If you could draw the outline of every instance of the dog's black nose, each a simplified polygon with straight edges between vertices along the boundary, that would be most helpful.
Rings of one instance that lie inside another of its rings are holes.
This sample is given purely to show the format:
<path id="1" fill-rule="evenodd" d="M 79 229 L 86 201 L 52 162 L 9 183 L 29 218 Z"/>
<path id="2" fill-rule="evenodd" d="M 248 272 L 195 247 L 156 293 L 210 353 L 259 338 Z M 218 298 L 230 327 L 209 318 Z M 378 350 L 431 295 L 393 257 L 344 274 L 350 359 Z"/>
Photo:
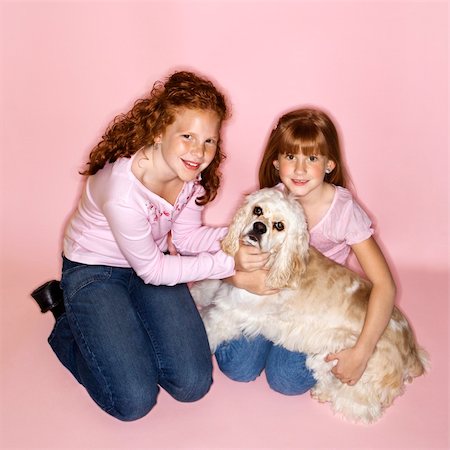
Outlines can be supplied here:
<path id="1" fill-rule="evenodd" d="M 265 224 L 261 222 L 257 221 L 259 222 L 255 222 L 253 226 L 253 230 L 256 234 L 261 235 L 266 233 L 267 232 L 267 228 Z"/>

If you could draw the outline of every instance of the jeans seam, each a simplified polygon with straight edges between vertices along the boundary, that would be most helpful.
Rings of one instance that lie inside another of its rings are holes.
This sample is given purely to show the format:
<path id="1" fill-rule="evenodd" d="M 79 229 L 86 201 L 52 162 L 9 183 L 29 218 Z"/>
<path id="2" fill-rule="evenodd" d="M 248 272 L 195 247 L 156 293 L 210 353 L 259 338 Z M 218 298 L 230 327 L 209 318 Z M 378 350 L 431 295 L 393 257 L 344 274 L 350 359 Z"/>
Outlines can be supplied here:
<path id="1" fill-rule="evenodd" d="M 97 275 L 93 276 L 80 285 L 79 285 L 77 289 L 72 292 L 65 302 L 66 311 L 71 315 L 73 325 L 75 326 L 81 341 L 83 347 L 87 353 L 90 361 L 94 363 L 99 374 L 100 374 L 107 389 L 109 399 L 111 406 L 109 407 L 102 405 L 96 399 L 96 401 L 105 411 L 109 413 L 114 410 L 115 410 L 113 393 L 111 387 L 100 366 L 94 353 L 91 349 L 87 342 L 71 305 L 68 300 L 73 298 L 79 291 L 93 282 L 103 280 L 111 277 L 112 272 L 111 268 L 104 268 L 109 271 L 107 278 L 103 275 Z M 64 296 L 65 300 L 66 296 Z"/>
<path id="2" fill-rule="evenodd" d="M 111 406 L 112 407 L 107 407 L 104 405 L 100 405 L 105 411 L 109 412 L 115 409 L 114 405 L 114 401 L 111 387 L 100 366 L 98 362 L 94 352 L 93 352 L 88 344 L 80 327 L 77 319 L 69 303 L 68 309 L 73 319 L 74 326 L 76 327 L 84 348 L 90 357 L 90 361 L 94 363 L 99 374 L 100 374 L 107 389 L 108 394 Z"/>
<path id="3" fill-rule="evenodd" d="M 153 334 L 144 316 L 141 312 L 139 307 L 139 303 L 133 302 L 135 306 L 136 311 L 149 337 L 152 346 L 156 361 L 157 365 L 158 373 L 158 378 L 160 373 L 162 375 L 165 377 L 164 370 L 161 363 L 162 359 L 159 349 Z M 133 277 L 138 275 L 131 273 L 129 283 L 129 291 L 132 298 L 133 294 Z"/>

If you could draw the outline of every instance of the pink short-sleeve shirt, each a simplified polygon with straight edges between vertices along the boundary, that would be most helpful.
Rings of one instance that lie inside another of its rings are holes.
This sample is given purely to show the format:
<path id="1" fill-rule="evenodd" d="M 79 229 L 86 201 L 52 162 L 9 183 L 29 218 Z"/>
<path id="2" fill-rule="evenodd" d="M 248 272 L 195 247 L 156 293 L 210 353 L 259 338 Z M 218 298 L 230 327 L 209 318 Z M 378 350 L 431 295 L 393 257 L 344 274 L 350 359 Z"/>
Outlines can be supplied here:
<path id="1" fill-rule="evenodd" d="M 312 246 L 331 259 L 343 265 L 347 259 L 351 249 L 351 245 L 359 243 L 367 239 L 372 236 L 374 232 L 371 220 L 362 208 L 357 204 L 349 190 L 335 185 L 335 195 L 332 203 L 329 209 L 321 221 L 310 230 L 310 242 Z"/>
<path id="2" fill-rule="evenodd" d="M 322 219 L 313 228 L 309 230 L 310 236 L 310 244 L 323 254 L 338 263 L 344 264 L 348 257 L 351 249 L 351 245 L 359 243 L 369 238 L 373 235 L 374 231 L 371 220 L 366 213 L 354 199 L 350 191 L 340 186 L 334 186 L 335 190 L 335 194 L 332 203 L 330 207 Z M 285 188 L 278 185 L 283 190 Z"/>

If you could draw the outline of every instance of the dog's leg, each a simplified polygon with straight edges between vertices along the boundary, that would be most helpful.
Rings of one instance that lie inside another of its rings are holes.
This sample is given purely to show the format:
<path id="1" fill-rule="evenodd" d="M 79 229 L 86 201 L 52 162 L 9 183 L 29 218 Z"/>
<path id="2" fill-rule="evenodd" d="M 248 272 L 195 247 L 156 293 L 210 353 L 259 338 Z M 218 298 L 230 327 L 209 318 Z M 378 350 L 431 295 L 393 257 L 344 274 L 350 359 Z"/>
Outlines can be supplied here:
<path id="1" fill-rule="evenodd" d="M 333 391 L 332 387 L 334 387 L 337 380 L 332 373 L 331 370 L 333 366 L 333 362 L 326 362 L 325 359 L 327 353 L 319 353 L 321 354 L 308 355 L 306 362 L 307 367 L 312 371 L 314 376 L 317 381 L 316 385 L 310 390 L 311 397 L 322 403 L 326 402 L 330 402 L 334 399 L 332 393 Z"/>
<path id="2" fill-rule="evenodd" d="M 342 383 L 333 375 L 331 371 L 333 364 L 324 361 L 325 354 L 312 355 L 307 357 L 307 366 L 312 370 L 318 382 L 311 390 L 311 397 L 320 402 L 330 402 L 333 412 L 349 421 L 354 422 L 372 423 L 381 417 L 384 407 L 381 397 L 383 395 L 379 387 L 372 380 L 371 370 L 365 372 L 362 378 L 353 386 Z"/>
<path id="3" fill-rule="evenodd" d="M 235 339 L 242 335 L 242 331 L 233 313 L 222 308 L 218 305 L 214 305 L 214 304 L 200 310 L 201 317 L 204 323 L 212 353 L 214 353 L 216 349 L 221 343 Z"/>

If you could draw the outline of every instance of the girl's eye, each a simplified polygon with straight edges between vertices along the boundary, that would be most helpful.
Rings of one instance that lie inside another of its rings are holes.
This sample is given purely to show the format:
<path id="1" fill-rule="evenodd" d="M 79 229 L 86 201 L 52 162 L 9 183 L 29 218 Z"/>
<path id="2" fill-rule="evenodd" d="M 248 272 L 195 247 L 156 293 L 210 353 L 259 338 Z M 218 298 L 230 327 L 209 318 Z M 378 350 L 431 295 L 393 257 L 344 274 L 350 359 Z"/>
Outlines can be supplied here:
<path id="1" fill-rule="evenodd" d="M 207 139 L 206 142 L 206 144 L 213 145 L 217 145 L 217 143 L 215 139 Z"/>
<path id="2" fill-rule="evenodd" d="M 261 207 L 257 206 L 256 206 L 253 211 L 253 214 L 257 216 L 261 216 L 263 213 L 263 211 Z"/>
<path id="3" fill-rule="evenodd" d="M 189 134 L 183 134 L 182 137 L 189 140 L 191 139 L 191 135 Z"/>
<path id="4" fill-rule="evenodd" d="M 309 163 L 310 162 L 314 162 L 318 161 L 319 157 L 318 159 L 318 156 L 314 155 L 310 155 L 308 158 Z"/>
<path id="5" fill-rule="evenodd" d="M 273 228 L 277 230 L 278 231 L 280 231 L 284 230 L 284 224 L 281 222 L 276 222 L 273 224 Z"/>
<path id="6" fill-rule="evenodd" d="M 287 160 L 293 160 L 295 159 L 295 155 L 291 154 L 286 154 L 285 156 Z"/>

